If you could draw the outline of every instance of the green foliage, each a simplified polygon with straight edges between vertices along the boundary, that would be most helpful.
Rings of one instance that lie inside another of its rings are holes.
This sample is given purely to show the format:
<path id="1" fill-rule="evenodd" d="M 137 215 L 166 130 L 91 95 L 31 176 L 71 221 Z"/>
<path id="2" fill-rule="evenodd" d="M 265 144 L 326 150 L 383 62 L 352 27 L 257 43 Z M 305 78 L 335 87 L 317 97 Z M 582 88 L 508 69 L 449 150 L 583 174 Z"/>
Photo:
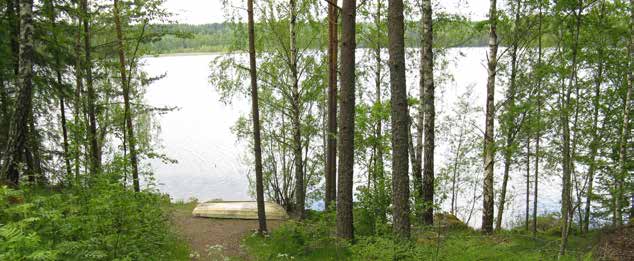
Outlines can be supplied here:
<path id="1" fill-rule="evenodd" d="M 168 203 L 165 198 L 157 194 L 149 192 L 136 193 L 104 178 L 96 179 L 92 190 L 77 188 L 64 189 L 60 191 L 48 190 L 16 190 L 5 187 L 0 187 L 0 260 L 170 260 L 187 258 L 188 248 L 170 231 L 168 215 L 162 206 Z"/>
<path id="2" fill-rule="evenodd" d="M 303 223 L 295 222 L 288 222 L 264 237 L 253 235 L 246 238 L 244 243 L 249 254 L 257 259 L 268 260 L 428 260 L 556 260 L 559 244 L 558 236 L 540 232 L 535 239 L 518 231 L 500 231 L 494 235 L 483 235 L 478 231 L 459 225 L 452 225 L 451 215 L 437 216 L 438 220 L 445 220 L 431 227 L 416 228 L 411 241 L 401 241 L 394 239 L 388 232 L 382 235 L 358 236 L 351 244 L 334 239 L 334 213 L 323 212 L 321 213 L 312 213 L 311 217 Z M 596 241 L 596 233 L 592 232 L 585 236 L 572 236 L 569 242 L 570 252 L 560 260 L 589 260 L 591 247 Z M 355 224 L 355 230 L 359 225 Z"/>
<path id="3" fill-rule="evenodd" d="M 338 260 L 350 258 L 349 243 L 338 239 L 334 236 L 335 220 L 334 212 L 320 213 L 309 212 L 308 219 L 303 222 L 290 221 L 281 225 L 270 234 L 263 237 L 256 234 L 248 236 L 244 241 L 245 246 L 251 255 L 259 259 L 270 260 L 288 260 L 292 259 L 307 260 Z"/>

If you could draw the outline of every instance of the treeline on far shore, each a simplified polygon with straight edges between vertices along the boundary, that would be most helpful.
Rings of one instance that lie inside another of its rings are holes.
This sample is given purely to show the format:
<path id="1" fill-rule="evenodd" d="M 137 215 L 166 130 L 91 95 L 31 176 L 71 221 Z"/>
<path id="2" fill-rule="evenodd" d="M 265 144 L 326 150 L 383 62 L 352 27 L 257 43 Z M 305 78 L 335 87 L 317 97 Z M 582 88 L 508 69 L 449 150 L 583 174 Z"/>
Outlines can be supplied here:
<path id="1" fill-rule="evenodd" d="M 227 22 L 195 25 L 189 24 L 167 24 L 153 25 L 153 29 L 166 34 L 158 41 L 147 44 L 150 52 L 158 54 L 207 52 L 223 52 L 235 50 L 246 50 L 247 46 L 244 40 L 247 36 L 246 24 Z M 488 29 L 486 21 L 470 21 L 463 19 L 449 17 L 436 20 L 436 28 L 444 27 L 443 31 L 438 29 L 435 38 L 437 47 L 481 47 L 487 45 L 487 39 Z M 327 45 L 327 32 L 319 22 L 309 26 L 299 27 L 303 29 L 299 34 L 305 36 L 297 39 L 305 42 L 314 49 L 325 49 Z M 419 47 L 421 42 L 419 28 L 419 22 L 411 21 L 406 25 L 406 47 Z M 358 23 L 356 32 L 374 30 L 374 26 L 369 23 Z M 264 26 L 287 27 L 288 21 L 281 21 L 274 25 L 261 23 L 256 23 L 256 31 Z M 362 39 L 357 39 L 359 49 L 369 47 L 370 43 Z"/>

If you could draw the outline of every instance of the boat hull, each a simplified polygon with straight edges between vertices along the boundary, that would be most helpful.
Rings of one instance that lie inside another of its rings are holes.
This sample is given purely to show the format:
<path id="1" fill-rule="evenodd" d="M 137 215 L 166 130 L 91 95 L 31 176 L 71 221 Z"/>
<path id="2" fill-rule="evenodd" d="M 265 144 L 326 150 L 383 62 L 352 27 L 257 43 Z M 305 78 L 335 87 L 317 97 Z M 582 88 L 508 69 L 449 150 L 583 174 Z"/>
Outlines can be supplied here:
<path id="1" fill-rule="evenodd" d="M 222 201 L 220 202 L 213 202 L 201 203 L 193 210 L 192 215 L 196 217 L 218 218 L 223 219 L 258 219 L 257 204 L 255 201 Z M 265 202 L 265 207 L 266 219 L 275 220 L 285 220 L 289 218 L 283 207 L 273 202 Z"/>

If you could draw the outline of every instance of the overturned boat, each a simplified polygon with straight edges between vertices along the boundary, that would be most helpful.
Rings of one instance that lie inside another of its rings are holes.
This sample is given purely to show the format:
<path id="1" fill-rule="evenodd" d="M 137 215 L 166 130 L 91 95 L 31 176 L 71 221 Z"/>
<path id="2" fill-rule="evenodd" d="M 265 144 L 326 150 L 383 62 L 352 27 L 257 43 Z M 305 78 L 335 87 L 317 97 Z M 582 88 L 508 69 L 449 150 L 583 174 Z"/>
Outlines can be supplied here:
<path id="1" fill-rule="evenodd" d="M 258 219 L 257 203 L 254 201 L 216 201 L 212 202 L 201 203 L 193 210 L 192 215 L 196 217 L 223 218 L 224 219 Z M 289 218 L 283 207 L 273 202 L 265 202 L 265 209 L 266 219 L 277 220 L 285 220 Z"/>

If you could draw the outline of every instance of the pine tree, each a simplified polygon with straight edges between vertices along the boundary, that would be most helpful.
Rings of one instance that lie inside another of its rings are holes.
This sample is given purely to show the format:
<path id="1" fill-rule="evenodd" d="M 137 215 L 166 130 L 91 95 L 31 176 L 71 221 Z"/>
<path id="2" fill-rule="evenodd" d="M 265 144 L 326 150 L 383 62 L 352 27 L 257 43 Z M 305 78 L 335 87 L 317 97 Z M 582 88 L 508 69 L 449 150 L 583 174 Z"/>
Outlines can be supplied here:
<path id="1" fill-rule="evenodd" d="M 392 169 L 393 181 L 392 185 L 393 223 L 393 231 L 400 239 L 406 239 L 410 238 L 409 201 L 408 149 L 408 134 L 409 124 L 405 70 L 404 31 L 403 0 L 390 0 L 388 8 L 388 28 L 390 77 L 391 97 L 392 137 Z"/>
<path id="2" fill-rule="evenodd" d="M 339 106 L 340 110 L 339 123 L 339 136 L 338 145 L 339 157 L 337 203 L 336 207 L 337 211 L 336 216 L 336 233 L 338 237 L 351 240 L 354 236 L 353 225 L 352 196 L 354 169 L 354 139 L 355 117 L 355 59 L 356 41 L 355 37 L 356 15 L 356 0 L 343 0 L 341 15 L 342 15 L 342 29 L 341 64 L 341 78 L 340 101 Z"/>
<path id="3" fill-rule="evenodd" d="M 248 0 L 247 4 L 248 20 L 248 35 L 250 73 L 252 114 L 254 147 L 255 168 L 256 176 L 256 197 L 258 212 L 258 218 L 259 226 L 258 231 L 260 234 L 267 233 L 267 228 L 265 208 L 263 183 L 261 139 L 260 130 L 259 104 L 258 97 L 257 72 L 255 42 L 253 4 L 253 0 Z"/>

